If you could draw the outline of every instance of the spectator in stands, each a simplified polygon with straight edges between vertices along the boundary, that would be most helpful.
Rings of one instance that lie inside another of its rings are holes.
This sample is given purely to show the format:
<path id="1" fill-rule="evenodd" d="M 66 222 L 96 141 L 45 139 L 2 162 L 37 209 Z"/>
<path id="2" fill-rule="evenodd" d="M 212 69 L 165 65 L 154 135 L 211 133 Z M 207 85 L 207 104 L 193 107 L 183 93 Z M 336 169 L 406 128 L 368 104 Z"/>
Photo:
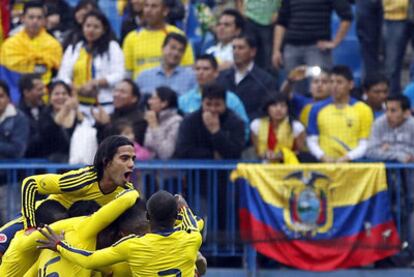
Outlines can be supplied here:
<path id="1" fill-rule="evenodd" d="M 42 0 L 46 8 L 46 28 L 59 42 L 63 41 L 64 32 L 72 28 L 74 23 L 72 17 L 73 12 L 71 6 L 64 0 Z"/>
<path id="2" fill-rule="evenodd" d="M 368 75 L 381 70 L 380 55 L 380 51 L 382 34 L 381 30 L 382 30 L 383 13 L 382 8 L 382 0 L 373 0 L 369 1 L 363 0 L 355 0 L 356 8 L 356 30 L 360 46 L 361 54 L 364 70 L 364 78 Z"/>
<path id="3" fill-rule="evenodd" d="M 72 96 L 72 92 L 70 87 L 62 81 L 55 81 L 49 87 L 49 105 L 40 113 L 39 120 L 39 126 L 40 140 L 37 146 L 42 156 L 53 162 L 68 162 L 70 140 L 76 125 L 77 119 L 81 117 L 78 112 L 78 103 L 76 98 Z"/>
<path id="4" fill-rule="evenodd" d="M 168 87 L 158 87 L 148 101 L 149 110 L 145 114 L 145 118 L 148 124 L 145 136 L 144 146 L 154 153 L 154 158 L 165 160 L 171 158 L 174 152 L 177 139 L 179 126 L 183 118 L 177 113 L 177 93 Z"/>
<path id="5" fill-rule="evenodd" d="M 21 74 L 30 73 L 34 73 L 41 74 L 43 83 L 48 84 L 52 77 L 52 71 L 59 69 L 62 56 L 62 48 L 57 40 L 52 36 L 48 34 L 44 28 L 45 24 L 45 8 L 41 2 L 33 1 L 25 3 L 23 13 L 23 20 L 24 28 L 13 36 L 8 38 L 2 45 L 1 49 L 0 58 L 1 64 L 10 71 Z M 18 87 L 16 83 L 9 83 L 9 86 L 13 86 Z"/>
<path id="6" fill-rule="evenodd" d="M 196 81 L 194 71 L 189 67 L 184 67 L 180 66 L 181 61 L 185 52 L 187 45 L 187 40 L 185 36 L 178 33 L 169 33 L 165 38 L 162 47 L 162 58 L 161 65 L 154 68 L 145 70 L 140 73 L 136 81 L 141 91 L 146 94 L 152 94 L 156 88 L 160 86 L 168 86 L 180 95 L 183 94 L 196 86 Z"/>
<path id="7" fill-rule="evenodd" d="M 410 111 L 410 101 L 405 95 L 390 95 L 386 101 L 386 110 L 385 114 L 376 119 L 373 125 L 372 133 L 368 145 L 366 156 L 369 159 L 385 161 L 397 161 L 403 163 L 414 162 L 414 121 Z"/>
<path id="8" fill-rule="evenodd" d="M 149 69 L 160 65 L 162 54 L 162 45 L 164 40 L 168 33 L 174 32 L 182 34 L 184 33 L 176 27 L 166 23 L 166 18 L 169 12 L 168 5 L 168 0 L 146 0 L 144 4 L 144 19 L 146 23 L 145 27 L 138 30 L 131 31 L 126 37 L 124 41 L 123 48 L 126 64 L 124 66 L 134 81 L 143 70 Z M 184 66 L 193 65 L 193 54 L 192 47 L 189 45 L 186 50 L 181 63 Z"/>
<path id="9" fill-rule="evenodd" d="M 242 120 L 226 107 L 226 89 L 217 83 L 203 86 L 202 101 L 202 107 L 198 110 L 186 116 L 180 126 L 176 148 L 175 157 L 181 159 L 236 159 L 240 158 L 244 143 L 244 130 Z"/>
<path id="10" fill-rule="evenodd" d="M 29 135 L 29 122 L 25 115 L 12 104 L 10 100 L 10 93 L 8 85 L 4 81 L 0 80 L 0 159 L 22 158 L 24 154 L 28 143 Z"/>
<path id="11" fill-rule="evenodd" d="M 406 48 L 408 41 L 411 37 L 411 33 L 412 23 L 409 22 L 408 17 L 409 12 L 412 13 L 409 9 L 409 1 L 402 1 L 382 0 L 383 8 L 383 19 L 384 51 L 384 67 L 386 76 L 390 81 L 390 93 L 394 95 L 401 93 L 401 71 Z M 412 45 L 414 45 L 414 40 L 411 38 Z"/>
<path id="12" fill-rule="evenodd" d="M 185 114 L 191 113 L 197 110 L 201 107 L 202 97 L 202 87 L 207 84 L 215 82 L 219 74 L 218 65 L 217 61 L 213 55 L 205 54 L 200 56 L 196 59 L 195 66 L 195 70 L 198 86 L 182 95 L 178 99 L 178 106 L 180 110 Z M 226 106 L 230 109 L 243 120 L 245 124 L 246 134 L 246 138 L 248 138 L 249 130 L 249 119 L 243 104 L 240 99 L 237 95 L 230 91 L 226 91 Z"/>
<path id="13" fill-rule="evenodd" d="M 256 54 L 257 48 L 255 39 L 251 36 L 242 34 L 234 39 L 233 42 L 234 67 L 221 72 L 218 78 L 218 82 L 224 85 L 226 89 L 235 92 L 237 96 L 239 96 L 245 107 L 250 120 L 258 117 L 261 113 L 261 109 L 264 105 L 265 99 L 269 97 L 276 87 L 276 81 L 266 72 L 255 64 L 254 61 Z"/>
<path id="14" fill-rule="evenodd" d="M 19 103 L 18 108 L 25 114 L 29 121 L 30 133 L 27 150 L 26 149 L 25 157 L 32 158 L 37 158 L 41 157 L 41 154 L 37 146 L 38 146 L 41 140 L 40 135 L 39 125 L 40 115 L 45 107 L 42 99 L 43 95 L 44 97 L 45 87 L 43 83 L 39 74 L 26 74 L 28 75 L 23 75 L 19 81 L 19 89 L 22 96 Z"/>
<path id="15" fill-rule="evenodd" d="M 68 31 L 64 38 L 63 43 L 63 47 L 66 51 L 66 49 L 69 45 L 73 45 L 80 41 L 80 40 L 82 36 L 82 24 L 86 15 L 90 12 L 94 10 L 99 10 L 99 8 L 96 0 L 80 0 L 77 4 L 74 9 L 74 26 L 70 29 Z"/>
<path id="16" fill-rule="evenodd" d="M 319 160 L 323 162 L 346 162 L 358 159 L 364 156 L 367 146 L 367 141 L 370 135 L 373 118 L 372 110 L 364 103 L 355 99 L 351 98 L 350 93 L 354 86 L 353 78 L 351 70 L 347 66 L 338 65 L 333 68 L 331 72 L 331 97 L 313 105 L 309 115 L 308 134 L 307 142 L 310 152 Z"/>
<path id="17" fill-rule="evenodd" d="M 322 69 L 319 67 L 314 67 L 298 66 L 290 72 L 286 80 L 281 87 L 281 92 L 288 95 L 291 102 L 292 113 L 306 128 L 308 124 L 309 113 L 313 104 L 314 103 L 325 99 L 330 96 L 330 73 L 326 69 Z M 296 82 L 304 80 L 306 78 L 310 78 L 310 93 L 311 97 L 305 96 L 302 94 L 294 91 L 293 86 Z"/>
<path id="18" fill-rule="evenodd" d="M 97 104 L 97 102 L 109 112 L 113 111 L 113 103 L 112 90 L 116 83 L 120 82 L 125 75 L 124 66 L 124 59 L 122 50 L 116 40 L 111 28 L 108 20 L 105 15 L 98 11 L 91 11 L 84 17 L 82 37 L 76 43 L 69 45 L 65 51 L 61 67 L 58 74 L 58 79 L 65 81 L 68 84 L 72 84 L 77 91 L 80 104 L 80 108 L 83 113 L 90 115 L 91 106 Z"/>
<path id="19" fill-rule="evenodd" d="M 281 0 L 237 0 L 238 7 L 239 11 L 243 14 L 246 19 L 246 31 L 255 35 L 258 44 L 256 57 L 255 61 L 258 66 L 268 71 L 272 70 L 272 51 L 273 31 L 273 27 L 276 20 Z"/>
<path id="20" fill-rule="evenodd" d="M 273 64 L 277 69 L 283 65 L 286 71 L 289 72 L 296 67 L 300 65 L 318 66 L 322 67 L 329 68 L 331 64 L 331 52 L 342 40 L 345 36 L 350 26 L 352 18 L 352 11 L 348 0 L 337 0 L 333 1 L 325 0 L 282 0 L 275 29 L 273 48 Z M 337 13 L 341 20 L 338 31 L 332 40 L 331 37 L 331 17 L 333 10 Z M 284 45 L 283 54 L 282 53 L 282 45 Z"/>
<path id="21" fill-rule="evenodd" d="M 299 153 L 299 151 L 303 150 L 305 143 L 305 131 L 304 127 L 299 121 L 293 120 L 292 116 L 289 110 L 289 99 L 287 95 L 283 94 L 278 94 L 274 97 L 269 99 L 266 103 L 264 109 L 265 116 L 257 119 L 253 120 L 250 126 L 252 135 L 252 139 L 256 152 L 257 156 L 270 162 L 293 163 L 297 163 L 298 161 L 295 152 Z"/>
<path id="22" fill-rule="evenodd" d="M 222 12 L 219 18 L 215 29 L 215 33 L 217 41 L 216 45 L 212 46 L 206 50 L 206 54 L 212 54 L 218 61 L 220 66 L 220 70 L 228 69 L 233 66 L 234 62 L 233 57 L 233 46 L 232 42 L 235 37 L 241 34 L 244 28 L 244 20 L 241 14 L 237 10 L 229 9 Z"/>
<path id="23" fill-rule="evenodd" d="M 126 120 L 132 123 L 136 141 L 141 145 L 143 145 L 145 133 L 147 126 L 144 116 L 138 105 L 141 95 L 139 89 L 133 81 L 129 79 L 124 79 L 116 85 L 113 91 L 114 111 L 109 115 L 102 107 L 98 107 L 97 111 L 93 111 L 92 113 L 95 119 L 98 132 L 98 141 L 102 141 L 110 131 L 114 124 L 115 126 L 119 120 Z"/>
<path id="24" fill-rule="evenodd" d="M 147 160 L 152 159 L 153 155 L 153 153 L 149 150 L 138 143 L 134 132 L 134 127 L 132 122 L 126 119 L 121 119 L 116 121 L 116 124 L 111 124 L 110 136 L 111 135 L 121 135 L 127 137 L 134 144 L 134 148 L 136 157 L 136 160 Z"/>
<path id="25" fill-rule="evenodd" d="M 144 23 L 143 18 L 143 14 L 144 0 L 129 0 L 122 20 L 121 29 L 121 35 L 120 39 L 121 45 L 128 33 L 135 30 L 139 30 L 143 25 Z"/>
<path id="26" fill-rule="evenodd" d="M 364 93 L 363 97 L 367 105 L 371 107 L 375 119 L 384 114 L 385 110 L 385 102 L 389 94 L 389 83 L 388 79 L 384 76 L 380 74 L 374 74 L 372 75 L 367 75 L 363 83 L 363 87 Z"/>

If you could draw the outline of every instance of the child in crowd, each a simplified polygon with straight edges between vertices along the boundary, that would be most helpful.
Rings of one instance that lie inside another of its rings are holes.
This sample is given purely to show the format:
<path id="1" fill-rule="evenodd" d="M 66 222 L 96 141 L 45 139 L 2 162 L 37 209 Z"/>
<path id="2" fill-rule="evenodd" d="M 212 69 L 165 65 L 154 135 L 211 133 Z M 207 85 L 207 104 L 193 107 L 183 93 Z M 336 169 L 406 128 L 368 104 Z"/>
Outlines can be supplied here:
<path id="1" fill-rule="evenodd" d="M 296 154 L 304 148 L 305 138 L 305 130 L 303 125 L 297 121 L 290 115 L 289 100 L 287 96 L 283 94 L 277 94 L 277 96 L 271 98 L 265 103 L 264 110 L 265 116 L 252 121 L 251 126 L 252 140 L 256 150 L 256 154 L 262 159 L 272 162 L 291 163 L 298 163 Z"/>

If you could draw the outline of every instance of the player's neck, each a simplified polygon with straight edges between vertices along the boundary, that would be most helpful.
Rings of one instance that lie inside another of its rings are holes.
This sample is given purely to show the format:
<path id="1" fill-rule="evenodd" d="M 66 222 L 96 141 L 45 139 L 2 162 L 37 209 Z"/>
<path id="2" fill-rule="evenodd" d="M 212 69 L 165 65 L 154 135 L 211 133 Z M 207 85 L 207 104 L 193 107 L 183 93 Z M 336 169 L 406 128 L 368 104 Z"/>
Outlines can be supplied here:
<path id="1" fill-rule="evenodd" d="M 334 99 L 334 105 L 339 108 L 344 106 L 348 104 L 350 99 L 350 96 L 348 95 L 340 98 L 338 98 Z"/>
<path id="2" fill-rule="evenodd" d="M 102 193 L 107 194 L 113 192 L 116 188 L 113 181 L 107 176 L 104 173 L 104 175 L 100 181 L 99 182 L 99 187 Z"/>

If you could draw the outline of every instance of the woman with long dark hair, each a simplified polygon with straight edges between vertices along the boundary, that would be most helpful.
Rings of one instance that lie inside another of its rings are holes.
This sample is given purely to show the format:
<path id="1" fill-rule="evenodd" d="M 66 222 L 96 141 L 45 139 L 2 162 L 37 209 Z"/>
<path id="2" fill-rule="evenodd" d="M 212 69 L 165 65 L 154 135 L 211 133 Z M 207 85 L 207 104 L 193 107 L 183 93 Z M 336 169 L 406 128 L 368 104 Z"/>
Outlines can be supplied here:
<path id="1" fill-rule="evenodd" d="M 112 88 L 117 82 L 121 81 L 124 76 L 124 58 L 123 53 L 115 37 L 108 20 L 105 15 L 98 11 L 90 11 L 85 17 L 82 26 L 82 35 L 79 40 L 68 46 L 64 54 L 61 67 L 58 74 L 58 79 L 62 80 L 72 85 L 77 90 L 81 110 L 89 116 L 90 112 L 92 106 L 99 104 L 103 106 L 107 112 L 111 112 L 113 108 Z"/>
<path id="2" fill-rule="evenodd" d="M 266 116 L 253 120 L 250 127 L 252 136 L 253 145 L 259 158 L 272 162 L 294 163 L 297 162 L 296 154 L 304 148 L 305 138 L 305 131 L 303 125 L 298 121 L 294 120 L 289 107 L 289 100 L 287 96 L 282 94 L 276 94 L 276 96 L 269 98 L 265 103 L 263 111 Z"/>

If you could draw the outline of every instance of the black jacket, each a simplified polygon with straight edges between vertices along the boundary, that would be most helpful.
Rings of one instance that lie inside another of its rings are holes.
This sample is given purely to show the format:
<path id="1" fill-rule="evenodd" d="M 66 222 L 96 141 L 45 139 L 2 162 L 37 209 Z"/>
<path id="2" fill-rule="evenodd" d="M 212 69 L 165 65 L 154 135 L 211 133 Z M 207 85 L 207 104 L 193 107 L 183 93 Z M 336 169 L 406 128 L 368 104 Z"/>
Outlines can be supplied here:
<path id="1" fill-rule="evenodd" d="M 231 91 L 238 95 L 244 105 L 250 121 L 262 115 L 262 108 L 266 99 L 270 97 L 276 90 L 276 79 L 256 65 L 252 69 L 242 81 L 237 86 L 235 83 L 235 69 L 232 68 L 222 71 L 218 78 L 218 82 L 225 86 L 227 90 Z"/>
<path id="2" fill-rule="evenodd" d="M 239 159 L 245 142 L 244 129 L 244 122 L 228 108 L 223 115 L 220 116 L 220 130 L 215 134 L 211 134 L 204 125 L 202 118 L 202 110 L 200 109 L 185 117 L 180 126 L 178 136 L 175 153 L 174 157 L 180 159 L 214 159 L 214 153 L 215 151 L 219 153 L 222 159 Z"/>

